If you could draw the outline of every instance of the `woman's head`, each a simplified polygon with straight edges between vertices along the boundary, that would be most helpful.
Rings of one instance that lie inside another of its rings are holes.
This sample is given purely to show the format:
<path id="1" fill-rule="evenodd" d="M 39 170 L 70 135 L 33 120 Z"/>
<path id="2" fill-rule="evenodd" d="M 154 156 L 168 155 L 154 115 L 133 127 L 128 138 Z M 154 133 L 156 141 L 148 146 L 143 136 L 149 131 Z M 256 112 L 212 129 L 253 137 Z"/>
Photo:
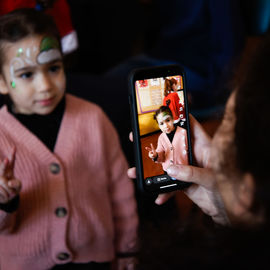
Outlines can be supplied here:
<path id="1" fill-rule="evenodd" d="M 172 132 L 175 128 L 174 125 L 173 116 L 171 111 L 169 107 L 165 106 L 161 106 L 155 113 L 154 118 L 157 122 L 161 131 L 168 134 Z"/>
<path id="2" fill-rule="evenodd" d="M 267 36 L 264 42 L 258 48 L 248 67 L 246 75 L 240 84 L 236 93 L 235 111 L 236 119 L 235 130 L 236 158 L 237 166 L 242 173 L 250 173 L 254 178 L 255 186 L 254 201 L 252 207 L 252 211 L 256 212 L 263 204 L 268 220 L 270 217 L 270 179 L 268 169 L 270 163 L 270 159 L 269 155 L 270 151 L 270 80 L 269 72 L 270 66 L 270 36 Z"/>
<path id="3" fill-rule="evenodd" d="M 215 136 L 213 141 L 212 162 L 218 175 L 218 186 L 231 219 L 235 222 L 253 224 L 262 222 L 262 220 L 269 222 L 270 204 L 270 182 L 268 170 L 270 158 L 269 159 L 270 145 L 270 108 L 269 104 L 270 96 L 270 77 L 268 73 L 270 66 L 270 40 L 267 38 L 252 59 L 244 75 L 238 83 L 235 92 L 231 96 L 228 102 L 223 122 Z"/>
<path id="4" fill-rule="evenodd" d="M 0 82 L 0 93 L 9 95 L 13 103 L 13 107 L 16 112 L 26 114 L 30 114 L 34 113 L 41 114 L 47 114 L 52 112 L 64 95 L 65 87 L 65 78 L 63 66 L 62 55 L 57 29 L 51 18 L 44 14 L 31 9 L 20 9 L 0 17 L 0 61 L 1 65 Z"/>
<path id="5" fill-rule="evenodd" d="M 177 90 L 176 88 L 177 82 L 177 80 L 173 78 L 169 79 L 166 78 L 164 84 L 164 96 L 167 96 L 170 92 L 174 91 L 173 92 Z"/>

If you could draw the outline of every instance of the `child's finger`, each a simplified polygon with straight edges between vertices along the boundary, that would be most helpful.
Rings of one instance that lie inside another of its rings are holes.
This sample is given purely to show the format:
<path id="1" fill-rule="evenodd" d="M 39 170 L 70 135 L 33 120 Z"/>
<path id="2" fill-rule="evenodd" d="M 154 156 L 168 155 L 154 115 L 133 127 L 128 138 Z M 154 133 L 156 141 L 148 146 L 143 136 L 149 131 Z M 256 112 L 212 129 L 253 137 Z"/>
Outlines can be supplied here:
<path id="1" fill-rule="evenodd" d="M 152 150 L 151 148 L 147 147 L 144 148 L 149 152 L 153 151 Z"/>
<path id="2" fill-rule="evenodd" d="M 14 172 L 13 174 L 15 161 L 16 152 L 16 148 L 14 146 L 9 156 L 9 157 L 5 170 L 5 174 L 3 175 L 5 175 L 7 179 L 12 179 L 14 176 Z"/>
<path id="3" fill-rule="evenodd" d="M 16 147 L 14 146 L 11 153 L 9 157 L 9 164 L 10 170 L 11 168 L 13 172 L 15 162 L 16 154 Z"/>
<path id="4" fill-rule="evenodd" d="M 0 164 L 0 176 L 4 176 L 6 171 L 6 169 L 8 165 L 9 161 L 8 162 L 8 158 L 4 158 Z"/>
<path id="5" fill-rule="evenodd" d="M 149 145 L 151 146 L 151 150 L 154 151 L 155 149 L 152 143 Z"/>
<path id="6" fill-rule="evenodd" d="M 21 181 L 18 180 L 18 179 L 15 179 L 8 181 L 8 187 L 12 189 L 17 193 L 19 193 L 21 189 Z"/>

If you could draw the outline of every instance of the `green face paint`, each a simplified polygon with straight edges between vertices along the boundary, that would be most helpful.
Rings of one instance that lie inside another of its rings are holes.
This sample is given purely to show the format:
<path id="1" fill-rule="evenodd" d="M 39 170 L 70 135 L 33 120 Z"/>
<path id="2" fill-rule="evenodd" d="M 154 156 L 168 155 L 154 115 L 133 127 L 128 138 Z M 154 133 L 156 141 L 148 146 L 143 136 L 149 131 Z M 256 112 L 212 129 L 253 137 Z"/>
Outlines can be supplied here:
<path id="1" fill-rule="evenodd" d="M 58 42 L 55 38 L 49 37 L 45 37 L 41 42 L 40 48 L 40 52 L 38 56 L 37 57 L 37 62 L 40 64 L 44 64 L 60 59 L 62 59 L 62 56 L 60 51 L 60 47 Z"/>
<path id="2" fill-rule="evenodd" d="M 17 84 L 13 81 L 10 82 L 12 83 L 10 83 L 12 88 L 15 89 L 16 85 Z"/>
<path id="3" fill-rule="evenodd" d="M 162 115 L 164 117 L 168 115 L 168 116 L 172 116 L 168 113 L 166 112 L 163 112 Z"/>
<path id="4" fill-rule="evenodd" d="M 60 49 L 59 43 L 58 42 L 55 38 L 49 37 L 45 37 L 41 42 L 40 49 L 41 53 L 43 51 L 47 51 L 51 49 Z"/>
<path id="5" fill-rule="evenodd" d="M 23 53 L 23 49 L 21 48 L 19 48 L 17 52 L 16 57 L 20 57 Z"/>

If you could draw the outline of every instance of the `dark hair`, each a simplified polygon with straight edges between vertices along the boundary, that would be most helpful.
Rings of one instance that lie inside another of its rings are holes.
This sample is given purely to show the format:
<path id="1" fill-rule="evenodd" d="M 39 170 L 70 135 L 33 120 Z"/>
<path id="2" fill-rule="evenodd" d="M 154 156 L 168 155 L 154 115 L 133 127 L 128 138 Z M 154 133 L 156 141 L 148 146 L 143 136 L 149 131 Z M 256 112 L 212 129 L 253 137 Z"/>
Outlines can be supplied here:
<path id="1" fill-rule="evenodd" d="M 259 46 L 247 67 L 246 73 L 244 77 L 241 81 L 236 92 L 235 113 L 236 117 L 235 132 L 236 157 L 237 167 L 242 173 L 249 172 L 254 176 L 256 182 L 255 205 L 263 205 L 269 216 L 270 210 L 270 181 L 268 169 L 270 162 L 269 154 L 270 152 L 270 77 L 269 73 L 270 67 L 270 36 L 267 36 L 263 42 Z"/>
<path id="2" fill-rule="evenodd" d="M 157 116 L 161 113 L 165 112 L 167 113 L 173 118 L 172 112 L 171 111 L 169 107 L 165 106 L 161 106 L 157 111 L 156 109 L 154 116 L 154 118 L 157 122 Z"/>
<path id="3" fill-rule="evenodd" d="M 59 45 L 61 48 L 60 35 L 52 17 L 42 12 L 29 8 L 25 8 L 23 9 L 18 9 L 11 12 L 0 17 L 0 75 L 2 72 L 2 67 L 5 60 L 4 57 L 4 52 L 3 48 L 4 42 L 16 42 L 22 39 L 32 35 L 47 35 L 55 38 L 59 43 Z"/>
<path id="4" fill-rule="evenodd" d="M 173 78 L 169 79 L 166 78 L 164 84 L 164 96 L 166 96 L 171 92 L 172 88 L 172 86 L 173 84 L 177 84 L 177 80 Z"/>

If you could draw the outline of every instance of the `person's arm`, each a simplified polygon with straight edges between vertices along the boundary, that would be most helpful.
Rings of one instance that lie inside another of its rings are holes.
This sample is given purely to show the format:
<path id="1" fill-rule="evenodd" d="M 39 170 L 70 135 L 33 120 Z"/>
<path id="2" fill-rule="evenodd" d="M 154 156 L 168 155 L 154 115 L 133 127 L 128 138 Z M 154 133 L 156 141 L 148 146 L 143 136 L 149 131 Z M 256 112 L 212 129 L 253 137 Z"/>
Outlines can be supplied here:
<path id="1" fill-rule="evenodd" d="M 167 171 L 168 174 L 173 177 L 180 180 L 193 183 L 190 187 L 185 190 L 186 195 L 196 204 L 201 208 L 203 212 L 212 217 L 215 222 L 224 225 L 229 223 L 224 207 L 223 203 L 216 187 L 216 182 L 214 173 L 210 167 L 209 158 L 211 143 L 211 138 L 197 121 L 194 117 L 190 116 L 190 122 L 192 133 L 193 153 L 193 157 L 198 167 L 189 165 L 174 165 L 169 167 Z M 165 193 L 158 196 L 155 202 L 160 205 L 166 202 L 170 198 L 175 195 L 176 191 L 171 193 Z M 135 178 L 136 176 L 135 168 L 128 169 L 128 174 L 130 178 Z"/>
<path id="2" fill-rule="evenodd" d="M 190 122 L 191 134 L 193 157 L 194 163 L 199 167 L 194 167 L 193 171 L 198 169 L 199 170 L 202 168 L 207 168 L 208 166 L 211 143 L 211 138 L 206 132 L 197 120 L 191 115 L 189 115 Z M 158 205 L 165 203 L 168 199 L 174 195 L 174 192 L 170 193 L 167 193 L 161 194 L 157 197 L 156 202 Z M 186 166 L 182 165 L 183 167 L 190 168 L 190 165 Z M 187 182 L 190 176 L 186 177 L 185 177 Z M 185 173 L 184 169 L 183 171 L 183 175 Z M 200 174 L 199 171 L 198 174 Z"/>
<path id="3" fill-rule="evenodd" d="M 229 223 L 224 206 L 216 186 L 216 181 L 214 173 L 209 163 L 209 159 L 211 144 L 211 139 L 197 120 L 190 115 L 190 122 L 192 134 L 193 154 L 194 159 L 197 166 L 183 165 L 175 165 L 168 168 L 167 173 L 174 178 L 184 181 L 194 183 L 184 191 L 189 198 L 196 204 L 199 206 L 204 213 L 212 217 L 215 222 L 224 225 Z M 171 194 L 160 194 L 156 200 L 156 204 L 162 204 L 173 195 Z"/>
<path id="4" fill-rule="evenodd" d="M 134 184 L 129 179 L 126 174 L 128 167 L 127 162 L 120 145 L 118 136 L 115 129 L 107 118 L 104 119 L 105 137 L 106 153 L 108 161 L 106 165 L 109 171 L 109 187 L 108 191 L 111 198 L 112 213 L 114 218 L 115 242 L 116 258 L 113 263 L 113 269 L 118 270 L 125 270 L 129 269 L 131 270 L 135 269 L 136 259 L 138 248 L 138 221 L 137 206 L 135 196 Z"/>

